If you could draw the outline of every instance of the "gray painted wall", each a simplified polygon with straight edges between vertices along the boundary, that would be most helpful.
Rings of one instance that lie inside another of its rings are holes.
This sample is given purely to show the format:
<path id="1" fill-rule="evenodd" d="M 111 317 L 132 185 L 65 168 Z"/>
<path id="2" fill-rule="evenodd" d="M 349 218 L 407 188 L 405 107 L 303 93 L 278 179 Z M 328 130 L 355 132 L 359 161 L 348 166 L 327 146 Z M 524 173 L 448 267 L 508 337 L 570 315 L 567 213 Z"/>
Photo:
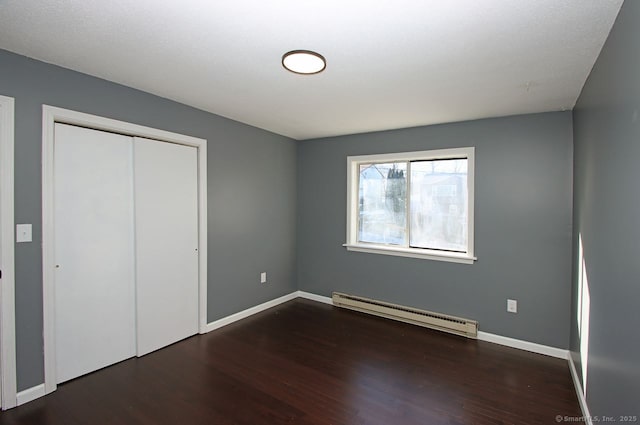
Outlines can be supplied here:
<path id="1" fill-rule="evenodd" d="M 640 1 L 626 1 L 578 100 L 574 113 L 575 159 L 574 192 L 574 262 L 578 255 L 577 236 L 582 235 L 589 290 L 591 299 L 587 379 L 587 402 L 592 415 L 614 416 L 617 422 L 619 415 L 640 415 L 638 404 L 640 397 L 640 342 L 638 327 L 640 323 L 640 265 L 637 250 L 640 239 L 640 168 L 637 163 L 640 156 L 640 25 Z M 577 296 L 577 283 L 574 275 L 571 351 L 581 370 L 576 316 Z"/>
<path id="2" fill-rule="evenodd" d="M 207 139 L 208 143 L 208 320 L 212 321 L 295 290 L 296 141 L 129 88 L 0 50 L 0 94 L 15 97 L 15 218 L 17 223 L 33 223 L 33 243 L 16 243 L 16 327 L 18 391 L 43 383 L 41 213 L 41 137 L 42 103 Z M 267 271 L 269 284 L 259 285 L 260 271 Z"/>
<path id="3" fill-rule="evenodd" d="M 572 196 L 572 117 L 570 111 L 501 118 L 303 141 L 298 144 L 298 289 L 327 296 L 334 290 L 479 320 L 482 331 L 567 349 L 569 344 L 570 283 Z M 466 146 L 476 146 L 475 211 L 476 264 L 469 265 L 346 251 L 344 247 L 346 227 L 346 156 L 351 155 L 411 151 Z M 518 299 L 518 315 L 506 313 L 506 298 Z"/>

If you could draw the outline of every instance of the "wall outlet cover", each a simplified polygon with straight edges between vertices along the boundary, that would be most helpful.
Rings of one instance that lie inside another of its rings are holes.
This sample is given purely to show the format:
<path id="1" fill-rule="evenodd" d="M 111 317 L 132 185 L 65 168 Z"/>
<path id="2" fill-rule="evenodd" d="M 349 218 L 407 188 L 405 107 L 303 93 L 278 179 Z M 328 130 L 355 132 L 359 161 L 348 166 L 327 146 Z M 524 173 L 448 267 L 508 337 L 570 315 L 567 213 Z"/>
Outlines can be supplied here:
<path id="1" fill-rule="evenodd" d="M 507 299 L 507 311 L 511 313 L 517 313 L 517 300 L 509 299 Z"/>

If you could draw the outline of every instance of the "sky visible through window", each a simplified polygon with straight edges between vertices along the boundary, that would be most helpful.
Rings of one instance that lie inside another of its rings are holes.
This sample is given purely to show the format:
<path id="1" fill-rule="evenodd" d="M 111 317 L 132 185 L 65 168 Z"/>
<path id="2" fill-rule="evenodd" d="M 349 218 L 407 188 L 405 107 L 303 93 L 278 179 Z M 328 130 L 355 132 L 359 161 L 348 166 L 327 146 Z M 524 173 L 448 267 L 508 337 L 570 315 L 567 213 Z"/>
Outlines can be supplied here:
<path id="1" fill-rule="evenodd" d="M 393 162 L 370 164 L 361 164 L 359 170 L 359 202 L 358 241 L 363 242 L 462 252 L 467 251 L 467 194 L 467 159 L 434 160 Z M 410 207 L 407 214 L 408 192 Z"/>

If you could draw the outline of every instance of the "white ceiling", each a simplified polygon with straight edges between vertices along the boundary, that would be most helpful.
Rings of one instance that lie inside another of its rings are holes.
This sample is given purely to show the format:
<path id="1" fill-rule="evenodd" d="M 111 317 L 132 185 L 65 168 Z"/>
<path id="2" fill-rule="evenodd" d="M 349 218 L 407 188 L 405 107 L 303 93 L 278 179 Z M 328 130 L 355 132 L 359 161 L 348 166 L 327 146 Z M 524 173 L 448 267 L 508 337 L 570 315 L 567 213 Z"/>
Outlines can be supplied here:
<path id="1" fill-rule="evenodd" d="M 517 114 L 572 109 L 624 0 L 179 0 L 1 0 L 0 5 L 0 48 L 133 87 L 296 139 L 302 139 Z M 304 76 L 286 72 L 281 65 L 282 54 L 293 49 L 312 49 L 327 57 L 327 69 L 319 75 Z"/>

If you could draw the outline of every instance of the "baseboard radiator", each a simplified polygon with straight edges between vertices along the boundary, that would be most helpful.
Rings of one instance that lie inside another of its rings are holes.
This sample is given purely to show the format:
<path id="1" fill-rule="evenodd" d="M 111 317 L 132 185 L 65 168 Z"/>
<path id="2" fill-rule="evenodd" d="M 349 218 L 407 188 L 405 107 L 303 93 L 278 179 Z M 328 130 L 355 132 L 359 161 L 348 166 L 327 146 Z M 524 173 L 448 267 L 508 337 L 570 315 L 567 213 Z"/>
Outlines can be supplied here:
<path id="1" fill-rule="evenodd" d="M 332 298 L 333 304 L 336 306 L 367 313 L 387 318 L 455 334 L 471 338 L 477 338 L 478 325 L 477 321 L 432 312 L 385 302 L 362 297 L 349 295 L 344 293 L 334 292 Z"/>

